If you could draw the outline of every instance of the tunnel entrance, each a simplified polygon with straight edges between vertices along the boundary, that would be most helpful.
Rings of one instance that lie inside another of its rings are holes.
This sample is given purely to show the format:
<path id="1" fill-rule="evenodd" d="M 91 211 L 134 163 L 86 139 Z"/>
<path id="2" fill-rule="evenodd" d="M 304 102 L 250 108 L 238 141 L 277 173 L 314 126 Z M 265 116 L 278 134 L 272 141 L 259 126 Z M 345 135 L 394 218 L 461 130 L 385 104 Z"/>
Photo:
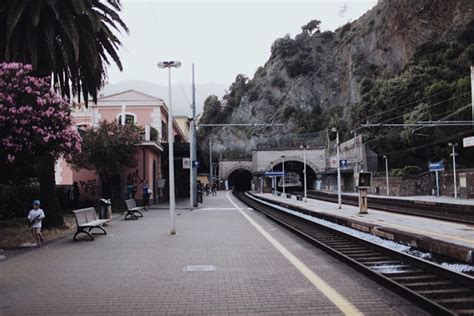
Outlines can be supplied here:
<path id="1" fill-rule="evenodd" d="M 230 174 L 228 178 L 229 184 L 229 188 L 233 189 L 237 191 L 246 191 L 251 190 L 252 174 L 247 170 L 243 169 L 239 169 L 234 171 Z"/>
<path id="2" fill-rule="evenodd" d="M 285 161 L 285 172 L 287 175 L 285 185 L 287 191 L 303 191 L 304 175 L 304 171 L 303 173 L 304 165 L 302 162 L 296 161 Z M 308 189 L 312 189 L 314 185 L 316 178 L 316 174 L 314 170 L 310 166 L 306 165 L 307 179 L 307 185 Z M 277 190 L 282 190 L 283 182 L 283 178 L 278 176 L 277 181 Z M 283 167 L 281 162 L 273 167 L 273 171 L 282 171 Z"/>

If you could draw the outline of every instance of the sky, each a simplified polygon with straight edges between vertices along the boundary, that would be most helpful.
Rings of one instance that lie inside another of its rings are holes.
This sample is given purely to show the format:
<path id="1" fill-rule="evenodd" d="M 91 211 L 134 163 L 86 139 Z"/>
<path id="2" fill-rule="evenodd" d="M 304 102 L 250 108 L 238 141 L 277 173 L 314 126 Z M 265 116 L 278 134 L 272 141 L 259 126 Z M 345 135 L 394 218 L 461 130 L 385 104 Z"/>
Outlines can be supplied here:
<path id="1" fill-rule="evenodd" d="M 256 1 L 240 0 L 200 1 L 122 0 L 123 10 L 121 15 L 131 32 L 120 37 L 124 45 L 119 52 L 124 68 L 123 73 L 113 66 L 108 69 L 108 80 L 110 84 L 131 80 L 147 81 L 162 85 L 167 85 L 168 76 L 166 71 L 157 67 L 158 60 L 178 60 L 182 62 L 182 68 L 172 70 L 173 84 L 187 83 L 191 82 L 191 64 L 195 63 L 195 77 L 197 83 L 230 85 L 239 73 L 252 77 L 257 68 L 263 65 L 269 58 L 271 45 L 277 39 L 289 33 L 292 37 L 301 32 L 301 26 L 314 19 L 322 21 L 321 30 L 333 30 L 348 22 L 356 19 L 376 4 L 377 0 L 327 1 L 276 1 L 264 0 Z"/>

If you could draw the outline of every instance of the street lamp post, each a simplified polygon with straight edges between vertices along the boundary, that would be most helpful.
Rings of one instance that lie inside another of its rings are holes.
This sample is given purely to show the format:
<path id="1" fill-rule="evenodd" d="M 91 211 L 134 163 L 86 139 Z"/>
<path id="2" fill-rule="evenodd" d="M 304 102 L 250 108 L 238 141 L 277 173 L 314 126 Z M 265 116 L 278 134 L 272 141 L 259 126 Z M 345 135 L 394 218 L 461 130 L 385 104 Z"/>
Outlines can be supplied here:
<path id="1" fill-rule="evenodd" d="M 452 147 L 452 151 L 451 155 L 453 160 L 453 180 L 454 194 L 454 198 L 457 199 L 457 185 L 456 168 L 456 161 L 455 156 L 456 158 L 457 153 L 455 153 L 455 147 L 459 144 L 455 143 L 449 143 L 448 145 Z"/>
<path id="2" fill-rule="evenodd" d="M 303 151 L 303 160 L 304 166 L 303 170 L 304 178 L 304 200 L 306 203 L 307 199 L 307 176 L 306 159 L 306 148 L 309 146 L 305 145 L 300 145 L 300 149 L 304 150 Z"/>
<path id="3" fill-rule="evenodd" d="M 285 167 L 284 160 L 285 156 L 283 155 L 281 156 L 282 160 L 282 169 L 283 177 L 282 175 L 283 183 L 283 193 L 284 197 L 286 193 L 285 190 L 285 181 L 286 183 L 285 174 Z"/>
<path id="4" fill-rule="evenodd" d="M 389 186 L 389 181 L 388 164 L 388 157 L 385 155 L 383 155 L 383 157 L 385 160 L 386 177 L 386 195 L 388 196 L 390 195 Z"/>
<path id="5" fill-rule="evenodd" d="M 337 166 L 337 178 L 338 198 L 338 208 L 341 209 L 342 202 L 341 189 L 341 178 L 340 163 L 340 159 L 339 140 L 339 135 L 338 131 L 335 127 L 331 129 L 333 130 L 331 131 L 336 132 L 336 140 Z"/>
<path id="6" fill-rule="evenodd" d="M 209 158 L 210 174 L 210 185 L 212 185 L 213 181 L 213 176 L 212 159 L 212 138 L 209 138 Z"/>
<path id="7" fill-rule="evenodd" d="M 181 66 L 181 62 L 177 61 L 164 61 L 158 63 L 158 67 L 163 69 L 168 67 L 168 102 L 169 100 L 168 108 L 168 139 L 169 161 L 169 178 L 170 212 L 170 234 L 172 235 L 176 234 L 175 219 L 175 190 L 174 167 L 174 155 L 173 144 L 174 140 L 173 129 L 172 102 L 171 79 L 171 68 L 178 68 Z"/>

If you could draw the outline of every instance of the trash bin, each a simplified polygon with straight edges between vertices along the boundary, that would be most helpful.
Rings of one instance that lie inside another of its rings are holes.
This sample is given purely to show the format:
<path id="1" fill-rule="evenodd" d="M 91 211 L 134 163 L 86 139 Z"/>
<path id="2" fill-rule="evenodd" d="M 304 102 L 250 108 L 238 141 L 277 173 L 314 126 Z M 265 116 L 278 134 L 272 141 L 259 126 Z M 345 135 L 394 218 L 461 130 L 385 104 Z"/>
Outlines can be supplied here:
<path id="1" fill-rule="evenodd" d="M 110 199 L 106 199 L 102 198 L 101 200 L 100 198 L 100 210 L 99 215 L 100 219 L 111 219 L 111 203 Z"/>

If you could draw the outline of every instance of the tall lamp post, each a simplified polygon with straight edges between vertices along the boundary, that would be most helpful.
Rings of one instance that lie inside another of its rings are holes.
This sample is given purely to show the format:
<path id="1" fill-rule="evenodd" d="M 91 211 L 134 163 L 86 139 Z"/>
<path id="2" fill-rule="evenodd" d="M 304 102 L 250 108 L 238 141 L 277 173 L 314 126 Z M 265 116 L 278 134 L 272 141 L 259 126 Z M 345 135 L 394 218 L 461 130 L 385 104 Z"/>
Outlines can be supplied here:
<path id="1" fill-rule="evenodd" d="M 336 132 L 336 142 L 337 162 L 337 179 L 338 199 L 338 208 L 341 209 L 342 202 L 341 189 L 341 178 L 340 163 L 340 159 L 339 140 L 339 134 L 337 128 L 333 127 L 331 131 Z"/>
<path id="2" fill-rule="evenodd" d="M 454 198 L 457 199 L 457 186 L 456 167 L 456 160 L 455 158 L 457 154 L 455 151 L 455 147 L 459 144 L 455 143 L 449 143 L 448 145 L 452 147 L 452 151 L 451 155 L 453 160 L 453 180 L 454 194 Z"/>
<path id="3" fill-rule="evenodd" d="M 307 176 L 306 159 L 306 149 L 309 147 L 306 145 L 300 145 L 300 149 L 304 150 L 303 151 L 303 160 L 304 166 L 303 170 L 304 180 L 304 200 L 306 203 L 307 199 Z"/>
<path id="4" fill-rule="evenodd" d="M 386 177 L 386 195 L 388 196 L 390 195 L 389 186 L 389 181 L 388 164 L 388 157 L 385 155 L 383 155 L 383 157 L 385 161 Z"/>
<path id="5" fill-rule="evenodd" d="M 283 182 L 283 192 L 284 196 L 286 194 L 285 189 L 285 181 L 286 183 L 285 174 L 285 164 L 284 160 L 285 156 L 283 155 L 281 156 L 282 160 L 282 168 L 283 178 L 282 176 Z"/>
<path id="6" fill-rule="evenodd" d="M 171 80 L 171 68 L 178 68 L 181 66 L 181 62 L 177 61 L 163 61 L 158 63 L 158 67 L 163 69 L 168 67 L 168 108 L 168 139 L 169 161 L 169 178 L 170 212 L 170 234 L 172 235 L 176 234 L 175 219 L 175 190 L 174 167 L 174 153 L 173 144 L 174 140 L 173 129 L 172 103 Z"/>
<path id="7" fill-rule="evenodd" d="M 190 208 L 192 209 L 198 206 L 197 191 L 197 168 L 196 163 L 197 159 L 196 138 L 196 97 L 195 92 L 196 92 L 194 76 L 194 64 L 192 64 L 192 103 L 191 107 L 192 111 L 192 120 L 190 126 L 190 158 L 191 162 L 190 173 L 190 182 L 191 182 L 190 186 L 191 190 L 190 199 Z"/>
<path id="8" fill-rule="evenodd" d="M 210 175 L 210 185 L 214 184 L 213 183 L 213 175 L 212 158 L 212 139 L 210 136 L 209 141 L 209 157 Z"/>

